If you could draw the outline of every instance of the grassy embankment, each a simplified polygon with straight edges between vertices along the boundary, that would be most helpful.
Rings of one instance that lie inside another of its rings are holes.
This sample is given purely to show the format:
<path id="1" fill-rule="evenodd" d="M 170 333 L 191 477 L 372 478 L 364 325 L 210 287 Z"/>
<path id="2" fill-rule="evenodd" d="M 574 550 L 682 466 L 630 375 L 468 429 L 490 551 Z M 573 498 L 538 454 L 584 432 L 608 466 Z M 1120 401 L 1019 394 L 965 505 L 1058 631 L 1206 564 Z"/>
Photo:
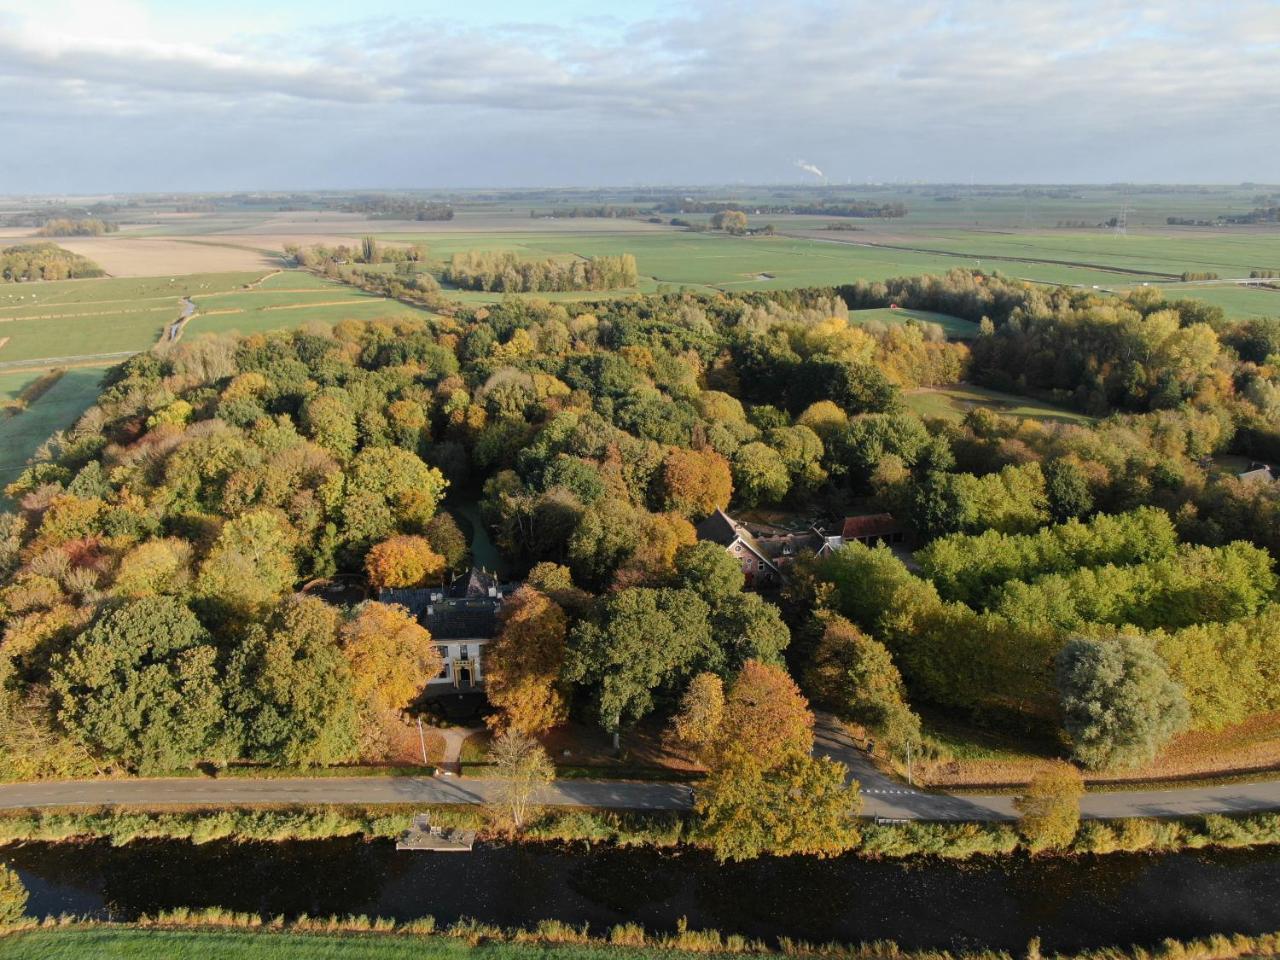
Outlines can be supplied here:
<path id="1" fill-rule="evenodd" d="M 167 839 L 203 843 L 222 840 L 275 842 L 353 837 L 387 840 L 406 830 L 415 814 L 427 812 L 437 824 L 479 830 L 483 839 L 488 823 L 485 809 L 475 806 L 390 805 L 369 807 L 353 806 L 186 808 L 159 811 L 124 807 L 19 811 L 0 813 L 0 844 L 23 842 L 65 842 L 101 838 L 118 846 L 145 839 Z M 1280 845 L 1280 813 L 1261 813 L 1241 816 L 1210 815 L 1172 820 L 1138 819 L 1084 822 L 1068 855 Z M 579 808 L 549 810 L 530 824 L 523 835 L 525 842 L 583 842 L 628 846 L 703 848 L 694 821 L 686 815 L 666 812 L 622 812 Z M 1010 855 L 1025 849 L 1014 823 L 920 822 L 892 824 L 863 823 L 861 840 L 848 853 L 875 858 L 903 858 L 929 856 L 963 860 L 973 857 Z"/>
<path id="2" fill-rule="evenodd" d="M 200 912 L 174 912 L 128 924 L 67 920 L 41 927 L 17 925 L 0 938 L 0 958 L 7 960 L 66 960 L 77 957 L 182 960 L 189 958 L 229 960 L 410 960 L 599 960 L 623 957 L 660 958 L 751 956 L 824 957 L 833 960 L 1010 960 L 1010 954 L 986 949 L 962 952 L 904 951 L 888 940 L 858 945 L 814 944 L 784 938 L 775 945 L 713 930 L 694 930 L 682 925 L 675 933 L 656 935 L 633 923 L 615 925 L 602 936 L 593 936 L 586 927 L 545 920 L 530 929 L 505 929 L 465 919 L 440 930 L 431 918 L 401 924 L 369 917 L 302 918 L 289 924 L 249 915 L 212 910 Z M 1270 957 L 1280 952 L 1280 933 L 1256 935 L 1218 935 L 1188 942 L 1169 940 L 1152 949 L 1114 947 L 1054 957 L 1060 960 L 1229 960 L 1244 957 Z M 1039 943 L 1029 944 L 1026 956 L 1039 956 Z"/>

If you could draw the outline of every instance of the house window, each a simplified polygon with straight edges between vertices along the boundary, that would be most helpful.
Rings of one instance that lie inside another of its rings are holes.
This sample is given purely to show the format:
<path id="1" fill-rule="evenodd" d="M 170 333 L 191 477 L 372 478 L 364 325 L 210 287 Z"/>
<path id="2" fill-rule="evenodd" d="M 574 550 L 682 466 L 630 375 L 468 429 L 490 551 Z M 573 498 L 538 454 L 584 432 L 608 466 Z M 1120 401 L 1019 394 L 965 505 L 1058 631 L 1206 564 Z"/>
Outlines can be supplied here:
<path id="1" fill-rule="evenodd" d="M 442 660 L 442 666 L 437 678 L 447 680 L 450 676 L 450 670 L 449 649 L 447 645 L 440 645 L 437 648 Z"/>
<path id="2" fill-rule="evenodd" d="M 759 560 L 756 568 L 760 571 L 764 571 L 766 566 L 765 562 L 763 560 Z"/>

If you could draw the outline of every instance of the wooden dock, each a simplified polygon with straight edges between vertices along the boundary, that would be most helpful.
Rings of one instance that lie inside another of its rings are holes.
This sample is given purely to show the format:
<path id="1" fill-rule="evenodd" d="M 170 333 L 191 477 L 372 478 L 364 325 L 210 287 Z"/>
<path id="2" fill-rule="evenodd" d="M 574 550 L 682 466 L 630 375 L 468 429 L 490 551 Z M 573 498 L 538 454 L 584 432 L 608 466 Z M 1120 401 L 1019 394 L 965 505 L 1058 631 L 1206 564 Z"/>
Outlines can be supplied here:
<path id="1" fill-rule="evenodd" d="M 396 850 L 454 852 L 468 852 L 472 850 L 477 831 L 449 827 L 433 826 L 426 814 L 419 814 L 414 817 L 410 828 L 402 833 L 396 844 Z"/>

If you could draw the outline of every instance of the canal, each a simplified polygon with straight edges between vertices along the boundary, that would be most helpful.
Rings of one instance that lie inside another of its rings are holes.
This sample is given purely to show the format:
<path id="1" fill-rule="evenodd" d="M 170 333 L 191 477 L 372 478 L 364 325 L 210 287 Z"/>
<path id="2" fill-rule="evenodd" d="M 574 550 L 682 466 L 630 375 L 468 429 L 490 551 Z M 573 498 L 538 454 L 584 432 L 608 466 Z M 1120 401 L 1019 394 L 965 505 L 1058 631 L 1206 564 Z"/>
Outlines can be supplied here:
<path id="1" fill-rule="evenodd" d="M 1154 944 L 1166 937 L 1191 938 L 1218 932 L 1260 933 L 1280 929 L 1280 852 L 1270 849 L 1051 859 L 1013 858 L 967 862 L 784 858 L 721 866 L 702 852 L 522 845 L 480 847 L 471 854 L 397 853 L 389 841 L 340 840 L 270 843 L 143 841 L 116 848 L 105 842 L 78 844 L 29 843 L 0 848 L 0 857 L 18 870 L 32 894 L 29 911 L 45 916 L 68 912 L 127 920 L 169 908 L 214 906 L 269 915 L 369 914 L 406 920 L 432 914 L 442 924 L 466 916 L 512 928 L 549 918 L 588 924 L 598 935 L 622 921 L 636 921 L 655 931 L 671 931 L 683 916 L 692 926 L 757 937 L 852 942 L 889 938 L 908 948 L 997 948 L 1020 951 L 1032 937 L 1041 936 L 1045 950 L 1075 950 L 1107 945 Z"/>

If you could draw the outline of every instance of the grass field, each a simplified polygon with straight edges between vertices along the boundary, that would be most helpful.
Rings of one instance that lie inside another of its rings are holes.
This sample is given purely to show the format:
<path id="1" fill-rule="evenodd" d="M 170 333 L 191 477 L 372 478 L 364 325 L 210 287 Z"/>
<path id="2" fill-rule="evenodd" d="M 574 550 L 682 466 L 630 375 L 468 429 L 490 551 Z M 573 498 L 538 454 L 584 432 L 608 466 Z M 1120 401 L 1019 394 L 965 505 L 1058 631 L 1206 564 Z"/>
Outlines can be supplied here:
<path id="1" fill-rule="evenodd" d="M 72 368 L 55 385 L 41 396 L 27 409 L 17 415 L 0 420 L 0 489 L 15 479 L 21 472 L 27 461 L 47 438 L 55 432 L 70 427 L 95 400 L 105 366 Z"/>
<path id="2" fill-rule="evenodd" d="M 43 371 L 23 370 L 0 372 L 0 406 L 17 398 L 25 387 L 39 378 L 43 375 Z"/>
<path id="3" fill-rule="evenodd" d="M 889 325 L 902 325 L 909 319 L 936 324 L 942 327 L 949 339 L 961 340 L 975 338 L 978 333 L 978 325 L 954 316 L 922 310 L 880 308 L 850 311 L 850 321 L 859 324 L 875 321 Z"/>
<path id="4" fill-rule="evenodd" d="M 1224 276 L 1242 276 L 1280 260 L 1280 237 L 1261 234 L 1186 236 L 1120 236 L 1102 231 L 1063 231 L 1051 234 L 977 232 L 907 235 L 886 234 L 884 224 L 872 231 L 822 236 L 808 217 L 804 236 L 736 238 L 717 234 L 680 232 L 424 233 L 382 234 L 387 241 L 424 243 L 431 261 L 438 265 L 461 250 L 510 250 L 525 258 L 571 255 L 583 256 L 635 254 L 641 278 L 636 290 L 649 293 L 660 285 L 733 291 L 821 286 L 978 267 L 1037 282 L 1117 289 L 1170 280 L 1185 271 L 1212 271 Z M 1215 287 L 1224 308 L 1247 315 L 1267 311 L 1265 292 Z M 1178 296 L 1196 296 L 1201 287 L 1176 287 Z M 464 300 L 495 300 L 495 294 L 463 295 Z M 1280 294 L 1276 294 L 1273 312 L 1280 312 Z"/>
<path id="5" fill-rule="evenodd" d="M 413 307 L 367 293 L 351 286 L 322 278 L 299 270 L 291 270 L 269 276 L 252 290 L 219 291 L 193 296 L 198 312 L 188 324 L 183 336 L 234 331 L 245 334 L 299 326 L 314 321 L 333 323 L 345 319 L 370 319 L 423 313 Z"/>
<path id="6" fill-rule="evenodd" d="M 984 407 L 1004 415 L 1063 423 L 1086 424 L 1094 422 L 1091 417 L 1068 409 L 1021 396 L 1008 394 L 981 387 L 961 384 L 950 387 L 915 390 L 907 394 L 905 400 L 910 409 L 924 417 L 939 417 L 958 421 L 974 407 Z"/>
<path id="7" fill-rule="evenodd" d="M 0 336 L 10 337 L 0 353 L 0 370 L 9 363 L 71 357 L 92 358 L 105 354 L 144 350 L 157 342 L 165 326 L 181 314 L 180 299 L 185 295 L 197 297 L 204 293 L 239 289 L 263 277 L 264 272 L 199 274 L 177 277 L 119 278 L 12 285 L 0 289 Z"/>
<path id="8" fill-rule="evenodd" d="M 327 960 L 486 960 L 616 960 L 620 955 L 653 958 L 689 957 L 686 953 L 651 947 L 634 951 L 595 946 L 489 943 L 472 946 L 462 940 L 440 937 L 422 937 L 363 935 L 345 936 L 260 932 L 117 929 L 35 930 L 7 935 L 0 939 L 0 957 L 4 960 L 125 960 Z"/>

